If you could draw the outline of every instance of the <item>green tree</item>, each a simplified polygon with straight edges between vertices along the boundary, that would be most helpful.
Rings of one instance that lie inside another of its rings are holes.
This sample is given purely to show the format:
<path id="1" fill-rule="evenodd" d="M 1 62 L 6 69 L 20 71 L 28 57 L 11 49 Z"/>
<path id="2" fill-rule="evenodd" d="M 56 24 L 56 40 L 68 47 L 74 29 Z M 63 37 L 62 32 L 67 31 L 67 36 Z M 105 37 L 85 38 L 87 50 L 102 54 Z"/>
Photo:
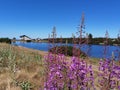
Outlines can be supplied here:
<path id="1" fill-rule="evenodd" d="M 89 43 L 90 44 L 92 44 L 93 35 L 91 33 L 88 35 Z"/>

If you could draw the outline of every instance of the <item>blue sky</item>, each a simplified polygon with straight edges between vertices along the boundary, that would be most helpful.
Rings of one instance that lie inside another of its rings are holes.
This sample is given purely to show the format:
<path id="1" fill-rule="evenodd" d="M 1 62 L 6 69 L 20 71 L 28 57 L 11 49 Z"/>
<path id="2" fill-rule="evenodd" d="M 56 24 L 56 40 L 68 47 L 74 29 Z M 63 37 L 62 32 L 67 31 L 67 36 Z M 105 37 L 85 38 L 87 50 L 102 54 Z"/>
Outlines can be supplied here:
<path id="1" fill-rule="evenodd" d="M 72 33 L 76 33 L 77 31 L 77 26 L 80 24 L 82 12 L 84 12 L 85 16 L 85 24 L 86 28 L 85 31 L 89 33 L 92 33 L 94 37 L 101 37 L 105 36 L 106 29 L 109 33 L 109 37 L 116 37 L 118 33 L 120 30 L 120 0 L 0 0 L 0 37 L 7 37 L 12 38 L 14 37 L 19 38 L 19 36 L 24 34 L 29 36 L 32 38 L 38 38 L 36 37 L 44 38 L 48 37 L 48 34 L 52 32 L 53 25 L 54 26 L 55 26 L 57 30 L 57 35 L 59 38 L 62 34 L 62 37 L 71 37 Z"/>

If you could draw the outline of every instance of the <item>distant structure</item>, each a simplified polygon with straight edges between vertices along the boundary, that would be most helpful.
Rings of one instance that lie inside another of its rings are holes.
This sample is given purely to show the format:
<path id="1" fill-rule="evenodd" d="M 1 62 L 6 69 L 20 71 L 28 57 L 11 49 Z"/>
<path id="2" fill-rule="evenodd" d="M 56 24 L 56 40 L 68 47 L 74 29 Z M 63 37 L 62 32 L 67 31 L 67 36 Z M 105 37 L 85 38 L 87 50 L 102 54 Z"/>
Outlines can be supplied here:
<path id="1" fill-rule="evenodd" d="M 14 43 L 16 42 L 16 38 L 14 36 L 13 39 L 10 40 Z"/>
<path id="2" fill-rule="evenodd" d="M 25 35 L 22 35 L 21 37 L 20 35 L 21 41 L 29 41 L 33 40 L 29 37 Z"/>
<path id="3" fill-rule="evenodd" d="M 36 38 L 35 42 L 36 41 L 37 42 L 41 42 L 42 40 L 40 38 Z"/>
<path id="4" fill-rule="evenodd" d="M 42 42 L 42 39 L 38 38 L 34 39 L 31 38 L 26 35 L 21 35 L 20 37 L 20 41 L 25 42 Z"/>

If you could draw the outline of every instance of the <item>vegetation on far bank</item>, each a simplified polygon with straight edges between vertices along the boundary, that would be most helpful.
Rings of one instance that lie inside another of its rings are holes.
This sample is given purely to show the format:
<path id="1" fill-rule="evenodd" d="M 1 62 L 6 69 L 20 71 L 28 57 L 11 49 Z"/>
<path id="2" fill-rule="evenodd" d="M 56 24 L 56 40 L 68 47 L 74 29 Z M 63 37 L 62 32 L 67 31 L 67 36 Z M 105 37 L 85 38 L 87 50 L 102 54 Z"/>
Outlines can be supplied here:
<path id="1" fill-rule="evenodd" d="M 0 43 L 7 43 L 11 44 L 11 39 L 7 38 L 0 38 Z"/>
<path id="2" fill-rule="evenodd" d="M 95 38 L 88 38 L 89 40 L 88 44 L 99 45 L 104 45 L 106 38 L 102 37 L 99 37 Z M 120 45 L 120 38 L 108 38 L 108 44 L 111 45 Z M 62 38 L 62 44 L 63 43 L 67 43 L 66 42 L 71 44 L 72 42 L 73 44 L 73 38 Z M 61 38 L 57 38 L 55 40 L 56 43 L 61 43 L 60 39 L 61 39 Z M 47 43 L 48 39 L 44 39 L 43 39 L 43 42 L 45 40 Z M 86 38 L 82 38 L 82 41 L 86 41 L 85 40 Z M 77 41 L 77 43 L 78 43 L 78 42 Z M 84 43 L 84 42 L 83 42 L 83 43 Z"/>

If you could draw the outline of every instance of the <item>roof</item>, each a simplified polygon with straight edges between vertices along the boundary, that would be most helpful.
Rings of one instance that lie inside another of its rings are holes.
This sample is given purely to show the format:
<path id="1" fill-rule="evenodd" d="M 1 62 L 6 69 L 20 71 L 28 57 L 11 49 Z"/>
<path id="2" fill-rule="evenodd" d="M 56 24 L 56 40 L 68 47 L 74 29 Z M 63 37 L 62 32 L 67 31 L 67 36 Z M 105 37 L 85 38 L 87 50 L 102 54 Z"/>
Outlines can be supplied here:
<path id="1" fill-rule="evenodd" d="M 31 40 L 31 38 L 25 35 L 22 35 L 19 37 L 25 39 L 26 38 L 30 40 Z"/>
<path id="2" fill-rule="evenodd" d="M 21 35 L 20 38 L 24 37 L 31 38 L 25 35 Z"/>

